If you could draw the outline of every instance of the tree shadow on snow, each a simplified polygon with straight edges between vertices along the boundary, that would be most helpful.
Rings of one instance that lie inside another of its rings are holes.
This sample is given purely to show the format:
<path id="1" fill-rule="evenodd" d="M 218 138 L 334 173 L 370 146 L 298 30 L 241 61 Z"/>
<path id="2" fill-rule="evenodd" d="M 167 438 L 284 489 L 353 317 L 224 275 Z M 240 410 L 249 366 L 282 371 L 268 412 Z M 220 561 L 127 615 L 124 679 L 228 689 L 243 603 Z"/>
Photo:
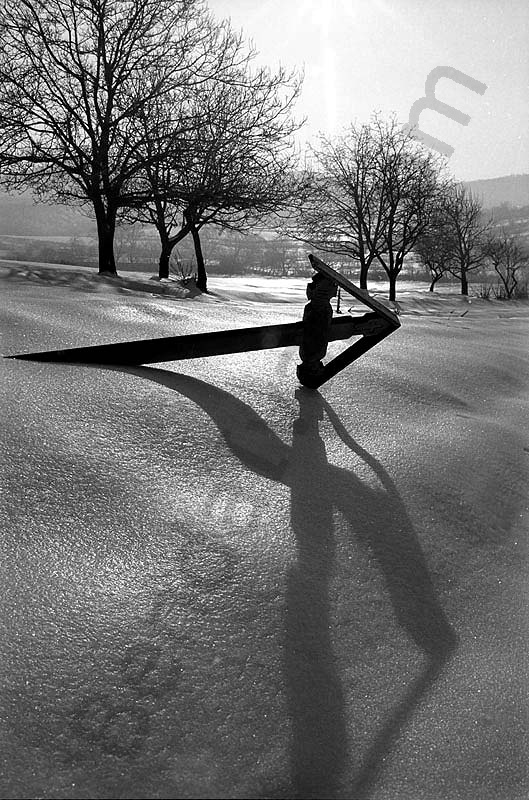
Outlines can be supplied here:
<path id="1" fill-rule="evenodd" d="M 331 798 L 339 796 L 348 755 L 344 696 L 331 642 L 331 603 L 329 594 L 336 548 L 333 515 L 338 508 L 350 535 L 369 549 L 384 579 L 396 620 L 426 657 L 421 674 L 410 684 L 400 702 L 388 714 L 363 757 L 347 796 L 360 800 L 368 798 L 387 757 L 404 726 L 435 681 L 456 647 L 456 637 L 437 599 L 422 549 L 397 489 L 381 464 L 354 441 L 328 403 L 315 391 L 298 388 L 299 417 L 294 421 L 291 447 L 282 442 L 254 410 L 227 392 L 192 377 L 149 367 L 125 367 L 120 370 L 157 382 L 190 398 L 211 417 L 232 453 L 249 469 L 269 479 L 291 487 L 291 524 L 299 555 L 287 578 L 284 660 L 292 734 L 291 746 L 292 798 Z M 381 489 L 372 489 L 351 471 L 329 464 L 318 426 L 326 413 L 338 436 L 377 476 Z"/>

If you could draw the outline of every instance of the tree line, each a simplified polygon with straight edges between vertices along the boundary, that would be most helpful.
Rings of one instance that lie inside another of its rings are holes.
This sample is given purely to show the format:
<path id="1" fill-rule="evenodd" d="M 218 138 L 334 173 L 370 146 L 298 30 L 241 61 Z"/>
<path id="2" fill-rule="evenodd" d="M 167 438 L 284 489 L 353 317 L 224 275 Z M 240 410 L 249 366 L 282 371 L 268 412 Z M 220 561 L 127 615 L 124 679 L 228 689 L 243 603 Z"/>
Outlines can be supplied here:
<path id="1" fill-rule="evenodd" d="M 393 117 L 387 120 L 375 115 L 369 123 L 362 125 L 351 124 L 343 134 L 331 138 L 321 137 L 318 145 L 311 150 L 312 173 L 298 221 L 291 229 L 291 234 L 325 252 L 341 254 L 357 263 L 361 288 L 366 289 L 370 270 L 376 264 L 387 276 L 390 300 L 396 300 L 396 285 L 407 256 L 413 252 L 431 275 L 430 291 L 445 274 L 459 279 L 463 296 L 469 294 L 469 276 L 478 269 L 490 266 L 497 272 L 502 297 L 510 298 L 517 292 L 521 274 L 529 264 L 529 254 L 519 237 L 495 225 L 493 217 L 485 215 L 481 201 L 464 185 L 455 181 L 448 173 L 445 160 L 425 147 Z"/>
<path id="2" fill-rule="evenodd" d="M 302 124 L 293 117 L 302 78 L 294 71 L 257 66 L 255 52 L 227 21 L 216 21 L 202 0 L 4 0 L 0 29 L 0 185 L 9 191 L 30 189 L 39 200 L 81 206 L 96 220 L 99 273 L 116 275 L 115 240 L 117 225 L 139 223 L 155 226 L 159 239 L 159 277 L 167 277 L 174 248 L 187 236 L 193 241 L 199 289 L 207 291 L 207 273 L 200 232 L 209 225 L 240 232 L 262 223 L 323 252 L 346 256 L 358 265 L 360 285 L 366 289 L 370 267 L 376 263 L 388 276 L 390 299 L 395 300 L 397 280 L 409 252 L 417 252 L 432 275 L 431 289 L 447 271 L 461 279 L 461 291 L 468 294 L 468 275 L 486 260 L 505 278 L 506 291 L 513 293 L 526 257 L 519 243 L 505 233 L 495 234 L 490 220 L 484 220 L 479 201 L 447 176 L 445 164 L 395 121 L 374 116 L 367 125 L 352 125 L 340 136 L 321 140 L 306 153 L 297 151 L 293 136 Z"/>

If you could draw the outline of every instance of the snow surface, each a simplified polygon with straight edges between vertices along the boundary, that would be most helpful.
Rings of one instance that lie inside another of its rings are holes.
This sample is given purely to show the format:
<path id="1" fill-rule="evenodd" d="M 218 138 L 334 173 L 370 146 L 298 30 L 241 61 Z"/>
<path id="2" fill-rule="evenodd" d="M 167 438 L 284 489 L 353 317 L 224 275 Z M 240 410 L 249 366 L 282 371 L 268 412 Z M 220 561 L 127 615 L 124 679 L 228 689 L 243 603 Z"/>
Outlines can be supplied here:
<path id="1" fill-rule="evenodd" d="M 2 610 L 1 614 L 0 795 L 7 798 L 329 798 L 390 800 L 525 800 L 529 796 L 527 539 L 529 327 L 527 304 L 488 302 L 412 288 L 399 294 L 402 327 L 316 393 L 299 388 L 295 379 L 297 352 L 290 348 L 132 368 L 109 368 L 1 359 Z M 159 282 L 100 279 L 86 271 L 3 263 L 0 317 L 1 353 L 8 354 L 298 320 L 305 301 L 305 280 L 210 279 L 211 296 L 194 296 L 168 282 L 161 296 Z"/>

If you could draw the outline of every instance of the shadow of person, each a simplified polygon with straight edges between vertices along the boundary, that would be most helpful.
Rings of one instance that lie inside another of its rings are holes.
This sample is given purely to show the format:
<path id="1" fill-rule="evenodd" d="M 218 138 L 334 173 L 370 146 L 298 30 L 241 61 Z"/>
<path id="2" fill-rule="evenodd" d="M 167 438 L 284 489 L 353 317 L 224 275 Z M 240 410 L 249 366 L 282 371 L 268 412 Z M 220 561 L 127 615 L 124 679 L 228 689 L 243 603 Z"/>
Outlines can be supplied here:
<path id="1" fill-rule="evenodd" d="M 333 523 L 334 505 L 333 473 L 327 460 L 325 445 L 319 433 L 319 423 L 323 416 L 321 396 L 312 390 L 300 389 L 295 393 L 299 404 L 299 417 L 294 422 L 289 468 L 286 477 L 291 489 L 291 525 L 297 547 L 297 559 L 287 576 L 284 663 L 292 730 L 291 753 L 291 773 L 296 797 L 305 798 L 336 797 L 347 756 L 345 702 L 332 644 L 331 606 L 329 588 L 333 573 L 336 548 Z"/>
<path id="2" fill-rule="evenodd" d="M 345 796 L 361 800 L 368 797 L 388 754 L 414 710 L 429 691 L 456 646 L 456 636 L 437 599 L 422 549 L 397 489 L 380 462 L 354 441 L 332 408 L 318 392 L 303 388 L 296 391 L 300 414 L 293 424 L 292 447 L 284 443 L 252 408 L 229 393 L 192 377 L 149 367 L 126 367 L 118 369 L 156 382 L 187 396 L 210 416 L 233 454 L 251 471 L 291 488 L 291 525 L 296 541 L 298 557 L 287 579 L 284 661 L 292 735 L 291 748 L 293 798 L 329 798 L 338 797 L 348 754 L 344 696 L 332 648 L 329 585 L 333 573 L 336 547 L 333 514 L 337 508 L 346 524 L 348 535 L 370 550 L 384 579 L 396 620 L 425 656 L 425 664 L 417 678 L 409 685 L 400 701 L 389 713 L 362 758 L 352 786 Z M 380 488 L 372 488 L 348 470 L 329 464 L 318 425 L 326 413 L 337 435 L 376 475 Z"/>

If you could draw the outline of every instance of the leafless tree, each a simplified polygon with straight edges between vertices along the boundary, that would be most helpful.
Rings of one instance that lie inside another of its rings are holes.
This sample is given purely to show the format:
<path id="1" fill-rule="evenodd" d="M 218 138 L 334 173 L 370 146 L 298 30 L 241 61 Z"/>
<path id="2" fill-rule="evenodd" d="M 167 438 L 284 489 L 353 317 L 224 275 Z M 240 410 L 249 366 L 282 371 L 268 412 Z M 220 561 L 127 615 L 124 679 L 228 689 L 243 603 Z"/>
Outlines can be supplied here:
<path id="1" fill-rule="evenodd" d="M 428 269 L 430 276 L 429 292 L 433 292 L 437 283 L 449 272 L 449 266 L 452 250 L 446 222 L 441 213 L 435 214 L 428 227 L 420 236 L 414 246 L 414 251 L 420 258 L 424 266 Z"/>
<path id="2" fill-rule="evenodd" d="M 3 3 L 3 34 L 0 52 L 0 178 L 11 189 L 31 187 L 40 198 L 89 206 L 97 222 L 100 272 L 116 273 L 113 245 L 118 209 L 137 203 L 138 175 L 145 170 L 146 153 L 143 122 L 153 104 L 163 98 L 173 103 L 176 124 L 181 112 L 177 100 L 188 87 L 211 76 L 210 65 L 222 63 L 222 52 L 228 50 L 231 34 L 225 26 L 216 26 L 199 0 L 10 0 Z M 165 148 L 150 157 L 155 160 L 166 157 Z"/>
<path id="3" fill-rule="evenodd" d="M 454 276 L 458 277 L 461 283 L 461 295 L 469 295 L 469 273 L 478 269 L 484 265 L 486 258 L 483 247 L 492 224 L 491 220 L 485 217 L 481 201 L 466 187 L 461 184 L 455 184 L 446 191 L 444 201 L 442 205 L 443 231 L 446 237 L 444 244 L 447 253 L 446 258 L 448 269 Z"/>
<path id="4" fill-rule="evenodd" d="M 395 300 L 397 278 L 402 269 L 405 258 L 430 222 L 443 185 L 440 159 L 418 143 L 393 117 L 387 120 L 375 115 L 370 123 L 359 127 L 352 125 L 344 135 L 333 140 L 322 139 L 319 148 L 313 151 L 316 161 L 313 189 L 304 205 L 301 224 L 298 228 L 298 235 L 322 250 L 347 255 L 358 262 L 360 269 L 360 287 L 367 288 L 368 269 L 376 259 L 388 275 L 390 300 Z"/>
<path id="5" fill-rule="evenodd" d="M 377 249 L 377 257 L 386 272 L 389 282 L 389 300 L 396 300 L 396 281 L 404 265 L 405 258 L 414 248 L 418 240 L 431 223 L 445 187 L 445 181 L 442 177 L 442 163 L 438 156 L 426 149 L 392 119 L 389 123 L 377 125 L 380 148 L 383 205 L 385 217 L 383 227 L 383 245 Z"/>
<path id="6" fill-rule="evenodd" d="M 515 294 L 519 284 L 519 278 L 522 271 L 529 263 L 529 252 L 522 244 L 519 238 L 503 230 L 499 232 L 489 232 L 483 244 L 483 254 L 491 263 L 500 280 L 502 288 L 502 296 L 510 300 Z"/>
<path id="7" fill-rule="evenodd" d="M 222 80 L 215 78 L 196 86 L 187 98 L 185 121 L 171 131 L 171 116 L 163 101 L 156 109 L 157 126 L 146 120 L 146 140 L 153 151 L 159 151 L 158 136 L 173 135 L 174 146 L 165 161 L 148 160 L 145 175 L 150 201 L 137 211 L 138 218 L 156 225 L 161 241 L 159 277 L 167 276 L 171 250 L 185 235 L 192 234 L 197 264 L 197 284 L 202 291 L 207 290 L 207 277 L 200 236 L 202 227 L 212 224 L 234 230 L 244 230 L 259 220 L 287 209 L 303 178 L 296 172 L 297 158 L 291 137 L 299 125 L 292 117 L 291 110 L 300 88 L 300 78 L 280 68 L 275 74 L 266 68 L 251 69 L 254 54 L 240 40 L 234 43 L 231 59 L 234 67 L 223 75 Z M 187 132 L 183 138 L 179 131 L 183 126 Z"/>
<path id="8" fill-rule="evenodd" d="M 372 145 L 372 129 L 367 125 L 359 127 L 352 125 L 345 134 L 333 139 L 321 136 L 318 147 L 311 148 L 312 166 L 312 179 L 310 189 L 305 193 L 301 218 L 288 227 L 288 232 L 295 237 L 310 243 L 321 251 L 345 256 L 360 264 L 359 280 L 361 288 L 367 289 L 367 278 L 369 267 L 376 257 L 377 248 L 381 240 L 383 217 L 378 190 L 379 178 L 376 162 L 376 154 Z"/>

